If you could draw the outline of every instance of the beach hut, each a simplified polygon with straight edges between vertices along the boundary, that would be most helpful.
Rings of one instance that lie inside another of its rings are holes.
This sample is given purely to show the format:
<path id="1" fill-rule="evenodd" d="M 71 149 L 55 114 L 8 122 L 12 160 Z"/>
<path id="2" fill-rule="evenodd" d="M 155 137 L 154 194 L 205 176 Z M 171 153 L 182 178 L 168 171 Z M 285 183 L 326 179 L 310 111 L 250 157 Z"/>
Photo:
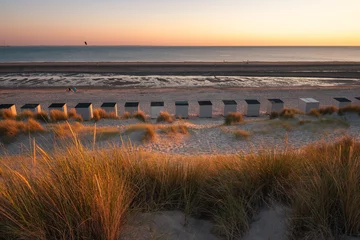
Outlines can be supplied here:
<path id="1" fill-rule="evenodd" d="M 246 104 L 245 107 L 245 115 L 251 117 L 255 117 L 259 116 L 260 108 L 260 102 L 258 100 L 254 99 L 245 99 Z"/>
<path id="2" fill-rule="evenodd" d="M 48 108 L 49 112 L 51 112 L 53 110 L 57 110 L 63 112 L 64 112 L 65 115 L 67 115 L 67 107 L 66 103 L 52 103 Z"/>
<path id="3" fill-rule="evenodd" d="M 312 109 L 318 109 L 320 104 L 319 101 L 316 100 L 312 98 L 300 98 L 299 105 L 299 109 L 305 113 L 311 112 L 309 111 Z"/>
<path id="4" fill-rule="evenodd" d="M 14 115 L 16 115 L 17 114 L 16 109 L 16 108 L 15 104 L 0 104 L 0 112 L 4 110 L 8 110 Z"/>
<path id="5" fill-rule="evenodd" d="M 226 116 L 231 112 L 237 112 L 237 102 L 234 100 L 223 100 L 224 106 L 224 111 L 223 115 Z"/>
<path id="6" fill-rule="evenodd" d="M 36 113 L 37 113 L 41 112 L 41 108 L 40 104 L 26 104 L 21 107 L 21 111 L 30 111 Z"/>
<path id="7" fill-rule="evenodd" d="M 338 108 L 346 107 L 347 106 L 351 105 L 351 101 L 349 99 L 345 98 L 334 98 L 333 101 L 333 105 L 337 107 Z"/>
<path id="8" fill-rule="evenodd" d="M 356 105 L 360 105 L 360 97 L 355 97 L 356 101 Z"/>
<path id="9" fill-rule="evenodd" d="M 117 103 L 115 102 L 104 102 L 101 106 L 101 108 L 107 112 L 108 113 L 115 113 L 116 118 L 118 115 Z"/>
<path id="10" fill-rule="evenodd" d="M 124 106 L 125 108 L 125 112 L 130 112 L 128 113 L 132 114 L 139 111 L 139 102 L 126 102 Z"/>
<path id="11" fill-rule="evenodd" d="M 78 103 L 75 107 L 76 113 L 82 116 L 83 120 L 87 121 L 92 119 L 93 117 L 93 110 L 92 103 Z"/>
<path id="12" fill-rule="evenodd" d="M 153 119 L 158 117 L 160 113 L 160 112 L 164 110 L 164 102 L 151 102 L 150 106 L 151 110 L 150 108 L 151 114 L 151 118 L 153 118 Z"/>
<path id="13" fill-rule="evenodd" d="M 212 102 L 210 101 L 198 101 L 198 103 L 200 107 L 200 112 L 199 117 L 202 118 L 211 118 L 212 116 Z"/>
<path id="14" fill-rule="evenodd" d="M 188 118 L 188 105 L 189 107 L 188 101 L 176 101 L 175 104 L 176 112 L 175 114 L 177 118 Z"/>
<path id="15" fill-rule="evenodd" d="M 284 106 L 284 102 L 280 99 L 268 99 L 269 103 L 268 104 L 267 110 L 267 114 L 271 114 L 273 112 L 279 112 L 283 110 Z"/>

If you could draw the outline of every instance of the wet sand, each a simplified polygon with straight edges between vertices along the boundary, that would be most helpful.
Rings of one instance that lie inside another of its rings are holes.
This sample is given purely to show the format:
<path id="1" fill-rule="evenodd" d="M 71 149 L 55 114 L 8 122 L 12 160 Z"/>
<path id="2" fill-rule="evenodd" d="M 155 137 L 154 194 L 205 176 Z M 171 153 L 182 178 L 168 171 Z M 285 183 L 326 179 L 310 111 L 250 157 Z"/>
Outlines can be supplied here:
<path id="1" fill-rule="evenodd" d="M 72 62 L 27 62 L 23 63 L 0 63 L 0 73 L 71 73 L 116 73 L 126 75 L 137 75 L 141 76 L 152 75 L 169 75 L 190 76 L 194 75 L 205 76 L 262 76 L 287 77 L 308 77 L 353 78 L 360 79 L 360 62 Z"/>

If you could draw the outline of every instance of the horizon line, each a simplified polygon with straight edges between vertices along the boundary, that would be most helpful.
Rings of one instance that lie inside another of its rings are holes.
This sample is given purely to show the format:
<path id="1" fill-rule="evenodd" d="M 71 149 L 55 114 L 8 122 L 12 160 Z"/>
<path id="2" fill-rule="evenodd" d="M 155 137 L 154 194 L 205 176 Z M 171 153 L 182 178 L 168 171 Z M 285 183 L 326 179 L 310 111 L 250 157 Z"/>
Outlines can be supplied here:
<path id="1" fill-rule="evenodd" d="M 360 47 L 360 45 L 130 45 L 132 44 L 126 45 L 127 44 L 121 45 L 69 45 L 47 45 L 43 44 L 41 45 L 1 45 L 0 47 L 82 47 L 80 46 L 87 47 Z"/>

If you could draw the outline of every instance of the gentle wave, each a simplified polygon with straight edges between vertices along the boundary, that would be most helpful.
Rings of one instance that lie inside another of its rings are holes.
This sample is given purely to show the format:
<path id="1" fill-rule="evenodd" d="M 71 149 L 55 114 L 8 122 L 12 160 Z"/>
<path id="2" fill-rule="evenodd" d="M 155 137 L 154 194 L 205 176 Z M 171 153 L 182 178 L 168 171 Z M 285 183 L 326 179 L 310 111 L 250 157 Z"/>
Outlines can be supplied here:
<path id="1" fill-rule="evenodd" d="M 289 87 L 312 86 L 330 86 L 353 85 L 360 85 L 360 79 L 322 78 L 286 77 L 257 77 L 235 76 L 135 76 L 111 74 L 76 74 L 72 73 L 67 74 L 39 73 L 22 73 L 20 74 L 4 74 L 0 75 L 0 87 L 14 88 L 21 87 L 65 87 L 69 86 L 86 87 L 91 87 L 136 88 L 153 88 L 176 87 Z"/>

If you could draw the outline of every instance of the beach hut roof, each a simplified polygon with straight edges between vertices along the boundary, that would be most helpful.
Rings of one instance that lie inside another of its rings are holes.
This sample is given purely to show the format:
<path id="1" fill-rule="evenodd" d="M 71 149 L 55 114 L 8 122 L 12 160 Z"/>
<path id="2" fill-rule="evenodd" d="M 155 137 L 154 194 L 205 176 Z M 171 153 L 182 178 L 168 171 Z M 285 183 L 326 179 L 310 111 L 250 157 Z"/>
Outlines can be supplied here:
<path id="1" fill-rule="evenodd" d="M 28 109 L 35 108 L 39 106 L 39 104 L 26 104 L 22 106 L 21 109 Z"/>
<path id="2" fill-rule="evenodd" d="M 285 103 L 280 99 L 268 99 L 268 101 L 270 101 L 272 103 Z"/>
<path id="3" fill-rule="evenodd" d="M 177 106 L 188 106 L 188 104 L 189 106 L 188 101 L 176 101 L 175 104 Z"/>
<path id="4" fill-rule="evenodd" d="M 237 105 L 237 102 L 234 100 L 223 100 L 224 105 Z"/>
<path id="5" fill-rule="evenodd" d="M 0 104 L 0 109 L 6 109 L 11 107 L 15 105 L 13 104 Z"/>
<path id="6" fill-rule="evenodd" d="M 74 107 L 77 108 L 88 108 L 93 104 L 91 103 L 79 103 Z"/>
<path id="7" fill-rule="evenodd" d="M 318 101 L 313 98 L 301 98 L 299 99 L 307 103 L 317 103 L 320 101 Z"/>
<path id="8" fill-rule="evenodd" d="M 53 103 L 47 108 L 61 108 L 67 103 Z"/>
<path id="9" fill-rule="evenodd" d="M 151 102 L 151 106 L 164 106 L 164 102 Z"/>
<path id="10" fill-rule="evenodd" d="M 336 101 L 341 102 L 351 102 L 349 99 L 345 98 L 334 98 Z"/>
<path id="11" fill-rule="evenodd" d="M 200 106 L 205 105 L 212 105 L 212 102 L 210 101 L 198 101 L 198 103 Z"/>
<path id="12" fill-rule="evenodd" d="M 254 99 L 245 99 L 246 103 L 249 104 L 260 104 L 260 102 L 258 100 Z"/>
<path id="13" fill-rule="evenodd" d="M 115 102 L 105 102 L 100 106 L 103 107 L 115 107 L 117 103 Z"/>
<path id="14" fill-rule="evenodd" d="M 126 102 L 125 105 L 125 107 L 138 107 L 139 103 L 140 102 Z"/>

